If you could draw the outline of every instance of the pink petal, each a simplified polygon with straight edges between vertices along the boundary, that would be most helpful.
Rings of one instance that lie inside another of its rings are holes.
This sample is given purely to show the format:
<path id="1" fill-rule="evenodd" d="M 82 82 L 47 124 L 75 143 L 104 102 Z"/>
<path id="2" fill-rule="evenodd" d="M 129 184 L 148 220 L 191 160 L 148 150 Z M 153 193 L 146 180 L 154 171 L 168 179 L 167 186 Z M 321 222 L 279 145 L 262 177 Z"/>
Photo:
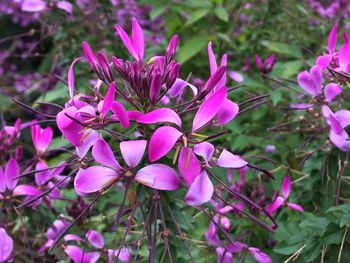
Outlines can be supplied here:
<path id="1" fill-rule="evenodd" d="M 328 67 L 332 60 L 332 55 L 328 54 L 324 55 L 317 57 L 316 61 L 316 65 L 320 67 L 323 71 L 324 70 Z"/>
<path id="2" fill-rule="evenodd" d="M 287 199 L 290 193 L 291 187 L 291 180 L 289 176 L 287 175 L 286 175 L 283 180 L 281 186 L 281 191 L 284 198 Z"/>
<path id="3" fill-rule="evenodd" d="M 99 69 L 98 68 L 98 62 L 96 57 L 94 53 L 91 48 L 87 42 L 83 41 L 82 46 L 83 51 L 86 58 L 91 67 L 95 70 Z"/>
<path id="4" fill-rule="evenodd" d="M 269 214 L 273 214 L 278 208 L 282 206 L 285 200 L 283 197 L 278 196 L 272 204 L 268 206 L 266 210 Z"/>
<path id="5" fill-rule="evenodd" d="M 338 57 L 339 65 L 341 70 L 347 72 L 348 64 L 349 66 L 350 54 L 350 43 L 348 35 L 345 32 L 344 34 L 344 42 L 343 46 L 339 49 Z"/>
<path id="6" fill-rule="evenodd" d="M 112 150 L 107 142 L 101 139 L 95 143 L 95 144 L 92 149 L 92 156 L 94 157 L 95 161 L 101 164 L 102 165 L 112 168 L 116 170 L 120 170 L 122 169 L 115 157 Z"/>
<path id="7" fill-rule="evenodd" d="M 210 69 L 210 74 L 213 75 L 217 69 L 217 67 L 216 58 L 214 53 L 212 49 L 212 44 L 210 41 L 208 44 L 208 53 Z"/>
<path id="8" fill-rule="evenodd" d="M 120 122 L 123 127 L 125 128 L 129 128 L 130 126 L 130 124 L 128 116 L 128 112 L 127 112 L 122 104 L 116 101 L 114 101 L 111 107 L 112 112 L 113 112 Z"/>
<path id="9" fill-rule="evenodd" d="M 181 132 L 174 128 L 169 126 L 162 126 L 155 131 L 152 136 L 149 143 L 149 158 L 151 162 L 153 162 L 161 158 L 167 154 L 173 147 L 177 141 L 182 135 L 182 132 Z"/>
<path id="10" fill-rule="evenodd" d="M 128 141 L 124 141 L 120 143 L 120 149 L 124 159 L 130 168 L 135 168 L 140 162 L 144 154 L 146 148 L 147 142 L 146 140 L 132 140 Z"/>
<path id="11" fill-rule="evenodd" d="M 239 83 L 243 82 L 244 80 L 243 75 L 241 73 L 234 71 L 229 71 L 229 73 L 228 73 L 230 78 Z"/>
<path id="12" fill-rule="evenodd" d="M 350 111 L 346 110 L 340 110 L 338 111 L 334 114 L 337 120 L 343 129 L 347 127 L 349 124 L 350 126 Z"/>
<path id="13" fill-rule="evenodd" d="M 234 117 L 238 114 L 239 108 L 237 104 L 228 99 L 225 99 L 221 107 L 218 112 L 218 120 L 219 124 L 224 125 L 231 121 Z"/>
<path id="14" fill-rule="evenodd" d="M 102 235 L 98 232 L 93 230 L 89 230 L 86 234 L 86 236 L 88 240 L 95 248 L 102 249 L 104 246 L 104 239 Z"/>
<path id="15" fill-rule="evenodd" d="M 255 58 L 255 63 L 257 67 L 260 71 L 264 70 L 265 66 L 261 59 L 258 55 L 255 55 L 254 60 Z"/>
<path id="16" fill-rule="evenodd" d="M 336 23 L 332 28 L 329 35 L 328 40 L 328 49 L 330 54 L 334 53 L 336 47 L 337 39 L 337 30 L 338 25 Z"/>
<path id="17" fill-rule="evenodd" d="M 13 251 L 13 239 L 9 236 L 4 228 L 0 228 L 0 262 L 7 262 L 8 259 L 10 259 L 12 251 Z"/>
<path id="18" fill-rule="evenodd" d="M 83 242 L 84 240 L 80 237 L 74 234 L 68 234 L 64 236 L 64 241 L 72 241 Z"/>
<path id="19" fill-rule="evenodd" d="M 176 190 L 180 186 L 181 182 L 175 170 L 166 165 L 162 164 L 151 164 L 139 170 L 136 175 L 134 179 L 140 183 L 155 189 L 162 190 Z"/>
<path id="20" fill-rule="evenodd" d="M 46 171 L 43 171 L 35 173 L 35 183 L 39 186 L 43 185 L 44 184 L 55 176 L 49 168 L 47 164 L 45 162 L 39 161 L 36 165 L 36 170 L 44 170 Z M 46 168 L 47 170 L 45 170 Z"/>
<path id="21" fill-rule="evenodd" d="M 156 103 L 160 93 L 162 82 L 162 78 L 161 74 L 158 73 L 153 76 L 150 89 L 150 93 L 149 94 L 152 104 L 154 104 Z"/>
<path id="22" fill-rule="evenodd" d="M 337 134 L 341 134 L 343 131 L 343 129 L 341 125 L 338 121 L 335 115 L 327 105 L 323 105 L 322 107 L 322 111 L 323 115 L 326 119 L 328 124 L 331 128 L 331 130 L 335 132 Z"/>
<path id="23" fill-rule="evenodd" d="M 56 4 L 57 8 L 61 9 L 65 11 L 70 14 L 72 14 L 73 10 L 73 5 L 67 1 L 58 1 Z"/>
<path id="24" fill-rule="evenodd" d="M 200 174 L 201 170 L 201 164 L 191 149 L 187 147 L 183 147 L 180 152 L 178 162 L 178 167 L 180 174 L 181 174 L 188 185 L 191 185 L 197 176 Z"/>
<path id="25" fill-rule="evenodd" d="M 341 133 L 337 133 L 331 129 L 330 132 L 329 137 L 331 141 L 336 147 L 345 152 L 348 152 L 350 149 L 350 139 L 346 131 L 344 130 L 343 129 Z"/>
<path id="26" fill-rule="evenodd" d="M 81 248 L 76 246 L 71 245 L 67 245 L 64 250 L 65 252 L 71 260 L 75 263 L 94 263 L 98 261 L 101 255 L 101 253 L 99 252 L 87 252 Z"/>
<path id="27" fill-rule="evenodd" d="M 77 192 L 86 194 L 96 192 L 102 189 L 117 179 L 118 175 L 115 170 L 105 167 L 95 166 L 91 166 L 85 170 L 78 172 L 75 178 L 74 182 L 74 186 Z"/>
<path id="28" fill-rule="evenodd" d="M 205 232 L 205 237 L 206 239 L 211 245 L 216 246 L 220 246 L 221 244 L 221 242 L 217 233 L 217 230 L 215 224 L 212 222 L 210 222 L 209 227 L 206 233 Z"/>
<path id="29" fill-rule="evenodd" d="M 180 118 L 176 112 L 168 108 L 160 108 L 155 110 L 154 110 L 143 115 L 137 119 L 138 124 L 139 123 L 150 124 L 162 122 L 166 122 L 173 123 L 181 127 L 182 123 Z"/>
<path id="30" fill-rule="evenodd" d="M 59 112 L 56 118 L 56 122 L 58 127 L 66 139 L 75 146 L 79 146 L 81 145 L 81 141 L 83 134 L 81 131 L 83 129 L 81 125 L 77 122 L 68 117 L 69 116 L 80 121 L 80 118 L 77 113 L 77 109 L 74 107 L 70 107 L 60 112 Z"/>
<path id="31" fill-rule="evenodd" d="M 325 97 L 328 102 L 330 102 L 338 95 L 343 91 L 341 86 L 339 84 L 335 83 L 330 83 L 326 85 L 324 91 Z"/>
<path id="32" fill-rule="evenodd" d="M 46 7 L 46 3 L 42 0 L 24 0 L 21 4 L 21 10 L 25 12 L 38 12 L 43 11 Z"/>
<path id="33" fill-rule="evenodd" d="M 18 185 L 13 191 L 13 196 L 29 195 L 33 196 L 38 195 L 42 192 L 41 191 L 35 187 L 34 187 L 30 185 Z"/>
<path id="34" fill-rule="evenodd" d="M 139 60 L 138 54 L 135 50 L 133 44 L 130 39 L 126 32 L 118 25 L 115 25 L 115 28 L 117 31 L 125 46 L 129 52 L 131 56 L 132 56 L 137 60 Z"/>
<path id="35" fill-rule="evenodd" d="M 219 90 L 207 97 L 198 110 L 194 118 L 192 126 L 192 132 L 196 132 L 197 131 L 210 121 L 216 114 L 220 109 L 223 103 L 226 98 L 227 92 L 226 87 L 223 87 L 219 89 Z"/>
<path id="36" fill-rule="evenodd" d="M 140 26 L 135 18 L 133 18 L 132 21 L 132 43 L 135 51 L 138 57 L 138 60 L 141 61 L 143 60 L 144 52 L 144 37 L 143 32 Z"/>
<path id="37" fill-rule="evenodd" d="M 313 96 L 316 96 L 322 93 L 322 70 L 319 66 L 314 66 L 310 69 L 310 73 L 306 71 L 299 73 L 297 77 L 298 83 L 303 90 Z"/>
<path id="38" fill-rule="evenodd" d="M 286 205 L 290 208 L 294 210 L 302 212 L 304 211 L 303 207 L 297 204 L 293 203 L 287 203 Z"/>
<path id="39" fill-rule="evenodd" d="M 131 255 L 129 249 L 125 248 L 122 248 L 119 253 L 119 250 L 120 249 L 116 250 L 108 249 L 108 263 L 113 263 L 114 257 L 115 257 L 119 254 L 118 259 L 119 260 L 123 262 L 129 262 L 131 257 Z"/>
<path id="40" fill-rule="evenodd" d="M 210 77 L 205 84 L 203 88 L 203 91 L 210 91 L 214 89 L 218 84 L 218 83 L 222 81 L 223 78 L 226 73 L 226 67 L 224 66 L 220 66 Z M 223 87 L 219 87 L 217 88 L 221 88 Z"/>
<path id="41" fill-rule="evenodd" d="M 129 111 L 128 112 L 128 116 L 129 120 L 133 120 L 135 121 L 140 117 L 144 114 L 143 113 L 139 111 L 135 110 L 131 110 Z"/>
<path id="42" fill-rule="evenodd" d="M 204 142 L 197 144 L 194 146 L 194 153 L 202 157 L 205 161 L 207 166 L 209 166 L 209 162 L 212 157 L 215 150 L 215 148 L 211 143 L 207 142 Z"/>
<path id="43" fill-rule="evenodd" d="M 18 182 L 18 179 L 13 179 L 17 177 L 18 177 L 20 173 L 20 169 L 18 164 L 16 160 L 13 158 L 11 158 L 7 163 L 5 170 L 6 183 L 7 187 L 9 190 L 13 190 L 16 186 Z"/>
<path id="44" fill-rule="evenodd" d="M 79 61 L 84 59 L 84 57 L 80 57 L 75 59 L 74 59 L 69 68 L 68 75 L 68 86 L 70 98 L 73 98 L 74 96 L 74 67 L 75 63 Z"/>
<path id="45" fill-rule="evenodd" d="M 254 247 L 250 247 L 249 250 L 250 252 L 259 263 L 272 263 L 272 259 L 266 254 L 264 253 L 259 249 Z"/>
<path id="46" fill-rule="evenodd" d="M 314 104 L 302 103 L 298 104 L 292 103 L 290 104 L 290 108 L 294 109 L 298 109 L 302 110 L 310 108 L 313 106 L 314 106 Z"/>
<path id="47" fill-rule="evenodd" d="M 248 163 L 239 156 L 237 155 L 235 155 L 225 149 L 224 148 L 220 155 L 215 164 L 218 166 L 225 168 L 241 168 L 247 165 Z"/>
<path id="48" fill-rule="evenodd" d="M 213 193 L 214 189 L 213 185 L 205 171 L 203 171 L 200 175 L 196 177 L 194 181 L 191 185 L 185 197 L 185 199 L 186 203 L 192 206 L 197 206 L 207 202 L 212 198 Z"/>
<path id="49" fill-rule="evenodd" d="M 96 141 L 100 139 L 100 134 L 96 131 L 95 130 L 91 130 L 91 131 L 87 137 L 83 140 L 81 145 L 78 147 L 76 147 L 76 152 L 79 157 L 82 158 L 86 155 L 89 150 L 96 142 Z"/>
<path id="50" fill-rule="evenodd" d="M 112 104 L 115 98 L 115 83 L 114 81 L 109 85 L 108 90 L 104 99 L 103 104 L 103 105 L 101 113 L 102 118 L 104 118 L 111 107 Z"/>
<path id="51" fill-rule="evenodd" d="M 6 189 L 6 185 L 7 181 L 6 177 L 1 166 L 0 167 L 0 193 L 4 193 Z"/>
<path id="52" fill-rule="evenodd" d="M 194 97 L 195 96 L 198 94 L 198 89 L 194 86 L 188 82 L 179 78 L 177 78 L 172 86 L 169 91 L 169 95 L 173 97 L 177 97 L 182 95 L 186 86 L 190 87 L 192 91 Z"/>

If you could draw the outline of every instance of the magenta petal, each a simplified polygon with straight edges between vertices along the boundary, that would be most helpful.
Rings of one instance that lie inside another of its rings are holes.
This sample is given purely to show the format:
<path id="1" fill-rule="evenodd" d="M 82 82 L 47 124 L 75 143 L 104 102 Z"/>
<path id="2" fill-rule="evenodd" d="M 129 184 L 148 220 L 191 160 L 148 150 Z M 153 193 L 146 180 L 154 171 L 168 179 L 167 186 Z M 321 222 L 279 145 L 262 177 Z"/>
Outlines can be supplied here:
<path id="1" fill-rule="evenodd" d="M 330 129 L 330 133 L 329 137 L 331 141 L 336 147 L 345 152 L 348 152 L 350 149 L 350 139 L 346 131 L 344 130 L 343 129 L 341 133 L 336 133 L 335 131 L 331 130 Z"/>
<path id="2" fill-rule="evenodd" d="M 181 182 L 175 170 L 166 165 L 162 164 L 151 164 L 139 170 L 136 175 L 135 178 L 136 181 L 149 187 L 160 190 L 176 190 L 180 186 Z"/>
<path id="3" fill-rule="evenodd" d="M 337 39 L 337 31 L 338 27 L 336 23 L 332 28 L 329 35 L 328 40 L 328 50 L 330 54 L 334 53 L 336 47 Z"/>
<path id="4" fill-rule="evenodd" d="M 92 245 L 96 248 L 101 249 L 104 247 L 104 239 L 102 235 L 98 232 L 93 230 L 89 230 L 86 234 L 86 236 L 91 245 Z"/>
<path id="5" fill-rule="evenodd" d="M 154 104 L 156 103 L 159 96 L 162 84 L 162 78 L 161 74 L 158 73 L 154 75 L 152 79 L 151 84 L 149 96 L 151 100 L 152 104 Z"/>
<path id="6" fill-rule="evenodd" d="M 181 97 L 181 96 L 183 93 L 186 86 L 190 87 L 194 96 L 196 96 L 198 92 L 198 89 L 193 85 L 186 81 L 179 78 L 177 78 L 172 86 L 169 91 L 169 95 L 173 97 Z"/>
<path id="7" fill-rule="evenodd" d="M 56 4 L 57 8 L 61 9 L 68 13 L 68 14 L 72 14 L 73 10 L 73 5 L 67 1 L 58 1 Z"/>
<path id="8" fill-rule="evenodd" d="M 129 262 L 131 257 L 131 255 L 129 249 L 125 248 L 122 248 L 119 253 L 119 249 L 117 250 L 108 249 L 108 263 L 113 263 L 114 261 L 114 256 L 115 258 L 118 254 L 118 260 L 120 260 L 122 262 Z"/>
<path id="9" fill-rule="evenodd" d="M 197 176 L 200 174 L 201 170 L 201 164 L 191 149 L 187 147 L 183 147 L 180 152 L 178 162 L 178 167 L 180 174 L 181 174 L 188 185 L 191 185 Z"/>
<path id="10" fill-rule="evenodd" d="M 88 136 L 83 140 L 81 145 L 78 147 L 76 147 L 76 152 L 79 157 L 82 158 L 86 155 L 89 150 L 96 142 L 96 141 L 100 139 L 100 135 L 97 131 L 93 130 L 91 130 Z"/>
<path id="11" fill-rule="evenodd" d="M 335 115 L 327 105 L 323 105 L 322 108 L 322 112 L 324 117 L 325 117 L 328 124 L 331 128 L 332 131 L 337 134 L 341 134 L 343 131 L 343 129 L 341 125 L 338 121 Z"/>
<path id="12" fill-rule="evenodd" d="M 122 169 L 115 157 L 112 150 L 106 141 L 99 139 L 95 144 L 92 149 L 92 156 L 94 157 L 95 161 L 101 164 L 102 165 L 112 168 L 116 170 L 120 170 Z"/>
<path id="13" fill-rule="evenodd" d="M 65 235 L 63 239 L 67 242 L 68 241 L 72 241 L 83 242 L 84 240 L 80 237 L 74 234 L 69 234 Z"/>
<path id="14" fill-rule="evenodd" d="M 237 155 L 235 155 L 225 149 L 224 148 L 220 155 L 215 164 L 218 166 L 226 168 L 241 168 L 247 165 L 248 163 L 239 156 Z"/>
<path id="15" fill-rule="evenodd" d="M 81 133 L 82 127 L 80 124 L 68 117 L 69 116 L 71 117 L 79 120 L 79 118 L 77 115 L 77 109 L 74 107 L 70 107 L 60 112 L 59 112 L 56 118 L 57 125 L 60 130 L 66 139 L 70 142 L 75 146 L 79 146 L 81 145 L 81 141 L 83 134 Z"/>
<path id="16" fill-rule="evenodd" d="M 224 125 L 231 121 L 234 117 L 238 114 L 239 108 L 237 104 L 228 99 L 225 99 L 221 107 L 218 112 L 218 120 L 219 124 Z"/>
<path id="17" fill-rule="evenodd" d="M 244 81 L 244 77 L 243 76 L 240 72 L 234 71 L 229 71 L 228 73 L 230 78 L 239 83 L 243 82 Z"/>
<path id="18" fill-rule="evenodd" d="M 0 167 L 0 193 L 4 193 L 6 189 L 7 185 L 6 184 L 7 180 L 5 175 L 1 166 Z"/>
<path id="19" fill-rule="evenodd" d="M 205 237 L 208 242 L 212 245 L 216 246 L 220 246 L 221 244 L 221 242 L 217 233 L 217 230 L 215 224 L 212 222 L 210 222 L 209 227 L 206 233 L 205 232 Z"/>
<path id="20" fill-rule="evenodd" d="M 293 203 L 287 203 L 286 205 L 290 208 L 294 210 L 302 212 L 304 211 L 303 207 L 297 204 Z"/>
<path id="21" fill-rule="evenodd" d="M 91 67 L 95 70 L 99 69 L 98 68 L 98 62 L 96 57 L 94 53 L 91 48 L 87 42 L 83 41 L 82 46 L 83 51 L 86 58 Z"/>
<path id="22" fill-rule="evenodd" d="M 0 228 L 0 262 L 7 262 L 8 259 L 10 259 L 12 251 L 13 251 L 13 239 L 9 236 L 4 228 Z"/>
<path id="23" fill-rule="evenodd" d="M 226 67 L 224 66 L 220 66 L 210 77 L 205 84 L 203 88 L 203 91 L 209 91 L 209 92 L 213 90 L 215 86 L 216 88 L 218 84 L 218 83 L 222 83 L 222 79 L 225 77 L 226 73 Z M 223 87 L 219 87 L 217 88 L 221 88 Z"/>
<path id="24" fill-rule="evenodd" d="M 146 148 L 147 142 L 146 140 L 132 140 L 128 141 L 124 141 L 120 143 L 120 149 L 124 159 L 130 168 L 135 168 L 140 162 L 144 154 Z"/>
<path id="25" fill-rule="evenodd" d="M 80 57 L 75 59 L 74 59 L 70 66 L 68 73 L 68 86 L 70 98 L 73 98 L 74 96 L 74 67 L 75 63 L 79 61 L 84 59 L 84 57 Z"/>
<path id="26" fill-rule="evenodd" d="M 71 260 L 75 263 L 94 263 L 98 261 L 100 257 L 100 252 L 87 252 L 82 249 L 82 248 L 75 246 L 71 245 L 67 245 L 64 250 L 65 250 L 65 252 Z"/>
<path id="27" fill-rule="evenodd" d="M 350 57 L 350 43 L 348 35 L 345 32 L 344 35 L 344 43 L 340 49 L 339 50 L 338 55 L 338 59 L 339 65 L 341 70 L 347 72 L 347 68 L 349 63 Z"/>
<path id="28" fill-rule="evenodd" d="M 253 247 L 249 247 L 249 250 L 250 252 L 259 263 L 273 263 L 271 258 L 266 254 L 261 251 L 260 249 Z"/>
<path id="29" fill-rule="evenodd" d="M 104 118 L 111 107 L 112 104 L 115 98 L 115 83 L 114 81 L 109 85 L 108 90 L 104 99 L 103 104 L 102 110 L 101 112 L 102 118 Z"/>
<path id="30" fill-rule="evenodd" d="M 207 142 L 204 142 L 197 144 L 194 146 L 194 153 L 202 157 L 205 161 L 207 166 L 209 166 L 209 162 L 212 157 L 215 150 L 215 148 L 211 143 Z"/>
<path id="31" fill-rule="evenodd" d="M 217 64 L 215 55 L 212 49 L 212 42 L 209 42 L 208 45 L 208 54 L 210 69 L 210 74 L 213 75 L 217 69 Z"/>
<path id="32" fill-rule="evenodd" d="M 192 132 L 196 132 L 197 131 L 210 121 L 211 121 L 216 114 L 220 109 L 225 99 L 226 99 L 227 91 L 226 87 L 223 87 L 219 89 L 219 90 L 207 97 L 198 110 L 194 118 L 192 126 Z"/>
<path id="33" fill-rule="evenodd" d="M 149 158 L 151 162 L 153 162 L 161 158 L 167 154 L 173 147 L 179 138 L 181 137 L 182 133 L 175 128 L 168 126 L 162 126 L 155 131 L 152 136 L 149 143 Z"/>
<path id="34" fill-rule="evenodd" d="M 207 202 L 212 198 L 213 193 L 214 189 L 213 185 L 205 171 L 204 171 L 199 175 L 197 176 L 191 185 L 185 197 L 185 199 L 186 203 L 192 206 L 197 206 Z"/>
<path id="35" fill-rule="evenodd" d="M 268 206 L 266 210 L 268 213 L 273 214 L 278 208 L 282 206 L 285 200 L 283 197 L 279 196 L 278 196 L 273 203 Z"/>
<path id="36" fill-rule="evenodd" d="M 287 175 L 286 175 L 283 180 L 281 186 L 281 191 L 284 198 L 287 199 L 290 193 L 291 187 L 291 180 L 289 176 Z"/>
<path id="37" fill-rule="evenodd" d="M 46 8 L 46 4 L 45 1 L 41 0 L 25 0 L 19 3 L 21 3 L 21 10 L 25 12 L 38 12 L 42 11 Z"/>
<path id="38" fill-rule="evenodd" d="M 144 52 L 144 35 L 142 30 L 140 26 L 135 18 L 133 18 L 132 21 L 132 43 L 135 51 L 138 57 L 138 60 L 141 61 L 143 60 Z"/>
<path id="39" fill-rule="evenodd" d="M 338 95 L 343 91 L 341 86 L 339 84 L 335 83 L 330 83 L 326 85 L 324 91 L 325 97 L 328 102 L 330 102 Z"/>
<path id="40" fill-rule="evenodd" d="M 299 104 L 291 103 L 290 106 L 291 109 L 297 109 L 304 110 L 312 107 L 313 105 L 314 107 L 314 104 L 302 103 Z"/>
<path id="41" fill-rule="evenodd" d="M 182 123 L 180 118 L 176 112 L 168 108 L 160 108 L 155 110 L 154 110 L 143 115 L 138 118 L 137 121 L 139 123 L 150 124 L 162 122 L 168 122 L 173 123 L 181 127 Z"/>
<path id="42" fill-rule="evenodd" d="M 316 65 L 320 67 L 323 71 L 324 70 L 328 67 L 332 60 L 332 55 L 328 54 L 324 54 L 326 55 L 322 55 L 318 57 L 317 57 L 316 61 Z"/>
<path id="43" fill-rule="evenodd" d="M 18 185 L 13 191 L 13 196 L 30 195 L 35 196 L 33 195 L 38 195 L 42 192 L 40 190 L 35 187 L 34 187 L 30 185 Z"/>
<path id="44" fill-rule="evenodd" d="M 134 49 L 133 44 L 130 39 L 126 32 L 118 25 L 115 25 L 115 28 L 117 31 L 125 46 L 129 52 L 131 56 L 133 56 L 136 60 L 140 60 L 139 59 L 137 52 Z"/>
<path id="45" fill-rule="evenodd" d="M 45 162 L 39 161 L 36 165 L 36 170 L 44 170 L 46 171 L 43 171 L 35 173 L 35 183 L 39 186 L 43 185 L 44 184 L 48 181 L 54 177 L 54 175 Z M 47 170 L 45 170 L 46 168 Z"/>
<path id="46" fill-rule="evenodd" d="M 350 111 L 348 110 L 340 110 L 338 111 L 334 114 L 339 123 L 343 129 L 347 127 L 349 124 L 350 126 Z"/>
<path id="47" fill-rule="evenodd" d="M 128 112 L 127 112 L 122 104 L 116 101 L 115 100 L 112 104 L 111 109 L 112 111 L 118 119 L 123 127 L 125 128 L 129 128 L 130 126 L 130 124 L 128 116 Z"/>
<path id="48" fill-rule="evenodd" d="M 115 170 L 106 167 L 96 166 L 92 166 L 78 173 L 77 174 L 74 181 L 74 186 L 77 192 L 86 194 L 96 192 L 102 189 L 111 183 L 119 177 Z"/>
<path id="49" fill-rule="evenodd" d="M 18 179 L 13 179 L 17 177 L 18 177 L 20 173 L 20 169 L 18 164 L 16 160 L 13 158 L 11 158 L 7 163 L 5 170 L 5 175 L 7 188 L 10 190 L 13 190 L 16 186 L 18 182 Z"/>
<path id="50" fill-rule="evenodd" d="M 316 96 L 322 93 L 322 70 L 319 66 L 314 66 L 310 69 L 310 73 L 306 71 L 299 73 L 297 77 L 298 83 L 303 90 L 313 96 Z"/>

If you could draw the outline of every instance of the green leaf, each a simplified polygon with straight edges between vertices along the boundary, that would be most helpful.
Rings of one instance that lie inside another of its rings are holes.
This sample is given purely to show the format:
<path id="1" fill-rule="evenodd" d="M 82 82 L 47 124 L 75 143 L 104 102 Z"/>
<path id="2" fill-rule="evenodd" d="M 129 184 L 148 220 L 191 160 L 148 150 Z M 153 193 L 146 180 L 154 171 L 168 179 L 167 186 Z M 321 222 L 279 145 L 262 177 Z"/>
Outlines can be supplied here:
<path id="1" fill-rule="evenodd" d="M 280 90 L 274 90 L 271 94 L 271 99 L 273 103 L 274 107 L 275 106 L 282 100 L 282 95 Z"/>
<path id="2" fill-rule="evenodd" d="M 186 41 L 186 42 L 180 49 L 178 55 L 178 62 L 181 64 L 185 62 L 189 59 L 195 55 L 199 52 L 200 52 L 202 48 L 204 48 L 207 42 L 207 36 L 205 35 L 196 35 Z"/>
<path id="3" fill-rule="evenodd" d="M 197 10 L 189 14 L 189 18 L 190 17 L 185 24 L 185 28 L 186 27 L 196 22 L 202 18 L 207 15 L 210 10 L 211 9 L 200 9 L 198 10 Z"/>
<path id="4" fill-rule="evenodd" d="M 156 18 L 162 14 L 166 10 L 166 6 L 159 6 L 155 7 L 150 13 L 150 17 L 152 21 L 154 19 Z"/>
<path id="5" fill-rule="evenodd" d="M 297 46 L 287 44 L 278 42 L 268 41 L 263 40 L 262 42 L 261 40 L 261 44 L 269 49 L 273 52 L 274 52 L 286 55 L 297 58 L 302 58 L 302 54 L 300 50 Z"/>
<path id="6" fill-rule="evenodd" d="M 58 99 L 67 98 L 68 96 L 68 88 L 62 83 L 60 81 L 54 89 L 45 93 L 39 97 L 36 101 L 41 102 L 52 102 L 57 100 Z"/>
<path id="7" fill-rule="evenodd" d="M 217 17 L 222 20 L 226 22 L 228 22 L 229 18 L 229 15 L 227 11 L 224 7 L 217 7 L 214 11 Z"/>

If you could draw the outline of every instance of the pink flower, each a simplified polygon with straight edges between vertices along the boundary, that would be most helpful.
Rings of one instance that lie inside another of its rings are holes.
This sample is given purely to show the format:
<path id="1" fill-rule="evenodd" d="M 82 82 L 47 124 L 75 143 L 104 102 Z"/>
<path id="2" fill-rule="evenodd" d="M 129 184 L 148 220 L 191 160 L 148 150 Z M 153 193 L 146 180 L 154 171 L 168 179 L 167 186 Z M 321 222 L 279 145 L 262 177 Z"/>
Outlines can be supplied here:
<path id="1" fill-rule="evenodd" d="M 299 205 L 294 203 L 288 202 L 287 203 L 288 196 L 289 198 L 291 188 L 291 184 L 290 177 L 287 175 L 286 175 L 283 180 L 281 186 L 281 188 L 282 196 L 277 196 L 273 203 L 268 206 L 266 210 L 271 214 L 272 214 L 280 207 L 284 204 L 286 204 L 286 206 L 294 210 L 296 210 L 302 212 L 305 210 Z"/>
<path id="2" fill-rule="evenodd" d="M 8 262 L 8 260 L 10 260 L 13 249 L 13 239 L 9 236 L 4 228 L 0 228 L 0 262 Z"/>
<path id="3" fill-rule="evenodd" d="M 127 166 L 126 168 L 122 168 L 116 159 L 109 145 L 103 140 L 98 140 L 93 147 L 92 154 L 96 162 L 104 166 L 92 166 L 78 173 L 76 177 L 74 183 L 77 192 L 86 194 L 98 191 L 117 180 L 121 176 L 134 176 L 135 180 L 140 183 L 155 189 L 164 190 L 174 190 L 178 188 L 180 184 L 180 180 L 175 171 L 167 165 L 161 164 L 152 164 L 144 167 L 136 171 L 136 167 L 140 162 L 143 157 L 147 142 L 144 140 L 125 141 L 120 143 L 120 147 L 122 155 Z"/>
<path id="4" fill-rule="evenodd" d="M 51 127 L 48 127 L 44 129 L 42 129 L 35 119 L 34 119 L 31 129 L 32 140 L 35 148 L 38 154 L 40 155 L 44 153 L 49 145 L 51 144 L 53 136 L 53 131 Z"/>
<path id="5" fill-rule="evenodd" d="M 273 70 L 272 69 L 275 62 L 275 54 L 272 54 L 263 62 L 259 55 L 255 55 L 255 63 L 260 72 L 264 73 L 264 74 L 268 73 Z"/>

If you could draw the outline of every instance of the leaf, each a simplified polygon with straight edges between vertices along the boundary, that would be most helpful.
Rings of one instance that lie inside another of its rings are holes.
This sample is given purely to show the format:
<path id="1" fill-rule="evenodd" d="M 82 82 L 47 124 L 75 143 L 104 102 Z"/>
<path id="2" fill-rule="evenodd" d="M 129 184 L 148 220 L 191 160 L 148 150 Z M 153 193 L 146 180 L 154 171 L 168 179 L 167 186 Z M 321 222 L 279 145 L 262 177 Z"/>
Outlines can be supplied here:
<path id="1" fill-rule="evenodd" d="M 202 18 L 207 15 L 210 10 L 211 9 L 200 9 L 198 10 L 197 10 L 189 14 L 189 18 L 190 17 L 185 24 L 185 28 L 186 27 L 196 22 Z"/>
<path id="2" fill-rule="evenodd" d="M 203 35 L 197 35 L 195 36 L 194 36 L 188 40 L 186 42 L 180 49 L 178 55 L 178 62 L 181 64 L 185 62 L 192 57 L 202 50 L 205 46 L 207 41 L 207 36 Z"/>
<path id="3" fill-rule="evenodd" d="M 36 101 L 41 102 L 52 102 L 57 100 L 58 99 L 67 98 L 68 96 L 68 88 L 62 83 L 60 81 L 54 89 L 45 93 L 39 97 Z"/>
<path id="4" fill-rule="evenodd" d="M 297 58 L 302 58 L 302 54 L 299 48 L 296 46 L 283 43 L 271 41 L 267 41 L 263 40 L 262 42 L 261 40 L 261 44 L 269 49 L 273 52 L 274 52 L 286 55 Z"/>
<path id="5" fill-rule="evenodd" d="M 282 95 L 280 90 L 274 90 L 271 94 L 271 99 L 273 103 L 274 107 L 275 106 L 282 100 Z"/>
<path id="6" fill-rule="evenodd" d="M 154 19 L 156 18 L 162 14 L 166 10 L 166 6 L 158 6 L 154 8 L 153 8 L 150 13 L 150 17 L 152 21 Z"/>
<path id="7" fill-rule="evenodd" d="M 217 7 L 214 11 L 217 17 L 223 21 L 228 22 L 229 18 L 229 15 L 227 11 L 224 7 Z"/>

